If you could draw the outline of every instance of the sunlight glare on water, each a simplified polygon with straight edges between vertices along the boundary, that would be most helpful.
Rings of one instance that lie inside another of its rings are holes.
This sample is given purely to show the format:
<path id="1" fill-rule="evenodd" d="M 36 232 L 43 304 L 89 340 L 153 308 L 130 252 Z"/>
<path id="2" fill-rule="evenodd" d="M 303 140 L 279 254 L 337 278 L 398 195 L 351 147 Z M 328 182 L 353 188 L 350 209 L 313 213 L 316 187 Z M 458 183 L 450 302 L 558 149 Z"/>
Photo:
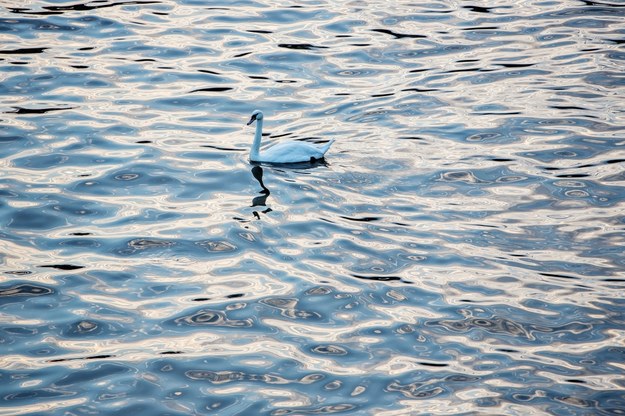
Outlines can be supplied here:
<path id="1" fill-rule="evenodd" d="M 616 415 L 625 412 L 625 283 L 624 151 L 625 139 L 625 5 L 616 0 L 449 2 L 314 2 L 157 0 L 73 2 L 65 0 L 0 1 L 0 295 L 0 415 L 158 414 L 181 415 L 427 414 Z M 325 160 L 293 166 L 248 163 L 254 128 L 245 126 L 254 108 L 265 112 L 264 144 L 301 140 L 317 144 L 336 139 Z"/>

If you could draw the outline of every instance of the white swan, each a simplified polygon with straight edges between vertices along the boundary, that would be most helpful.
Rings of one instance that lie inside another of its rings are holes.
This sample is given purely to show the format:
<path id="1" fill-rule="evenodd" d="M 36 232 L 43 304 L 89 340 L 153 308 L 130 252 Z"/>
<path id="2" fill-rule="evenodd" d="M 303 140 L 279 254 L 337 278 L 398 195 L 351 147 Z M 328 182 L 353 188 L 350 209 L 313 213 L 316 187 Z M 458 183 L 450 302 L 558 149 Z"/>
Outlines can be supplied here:
<path id="1" fill-rule="evenodd" d="M 260 146 L 262 137 L 263 117 L 263 113 L 259 110 L 255 110 L 252 115 L 247 125 L 251 125 L 255 121 L 257 122 L 255 135 L 250 154 L 250 161 L 255 162 L 260 162 L 282 164 L 308 162 L 316 160 L 323 159 L 325 154 L 335 140 L 331 140 L 323 146 L 318 147 L 306 142 L 289 142 L 277 144 L 260 152 Z"/>

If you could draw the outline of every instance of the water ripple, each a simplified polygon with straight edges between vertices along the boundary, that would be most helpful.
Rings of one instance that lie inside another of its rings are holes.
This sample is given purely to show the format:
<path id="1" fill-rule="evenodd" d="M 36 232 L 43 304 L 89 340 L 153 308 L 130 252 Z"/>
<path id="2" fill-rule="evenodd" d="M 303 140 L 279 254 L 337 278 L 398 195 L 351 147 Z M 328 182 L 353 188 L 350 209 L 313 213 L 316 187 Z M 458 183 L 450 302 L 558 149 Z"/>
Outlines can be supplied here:
<path id="1" fill-rule="evenodd" d="M 364 3 L 181 2 L 106 0 L 92 3 L 48 1 L 9 5 L 1 9 L 0 162 L 0 414 L 136 413 L 143 414 L 521 414 L 621 414 L 625 404 L 623 382 L 624 194 L 623 5 L 606 1 L 465 4 Z M 254 131 L 244 125 L 255 107 L 266 113 L 264 142 L 337 140 L 325 161 L 297 166 L 250 165 L 246 157 Z"/>

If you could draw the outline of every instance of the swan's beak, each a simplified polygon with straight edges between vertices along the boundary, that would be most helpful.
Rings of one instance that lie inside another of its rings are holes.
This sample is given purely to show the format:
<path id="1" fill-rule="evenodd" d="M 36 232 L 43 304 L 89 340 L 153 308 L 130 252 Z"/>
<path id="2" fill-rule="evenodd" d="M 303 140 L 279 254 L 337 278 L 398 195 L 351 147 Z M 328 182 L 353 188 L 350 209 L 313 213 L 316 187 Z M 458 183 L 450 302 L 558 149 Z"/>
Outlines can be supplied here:
<path id="1" fill-rule="evenodd" d="M 252 124 L 256 119 L 256 115 L 254 113 L 251 118 L 247 123 L 248 126 Z"/>

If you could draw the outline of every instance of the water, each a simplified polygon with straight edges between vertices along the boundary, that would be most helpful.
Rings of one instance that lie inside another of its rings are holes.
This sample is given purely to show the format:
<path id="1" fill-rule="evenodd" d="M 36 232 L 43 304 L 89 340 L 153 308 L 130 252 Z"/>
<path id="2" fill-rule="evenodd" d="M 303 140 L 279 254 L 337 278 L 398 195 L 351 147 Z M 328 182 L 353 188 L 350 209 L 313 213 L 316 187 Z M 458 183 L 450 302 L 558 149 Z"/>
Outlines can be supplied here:
<path id="1" fill-rule="evenodd" d="M 316 2 L 97 1 L 86 3 L 59 1 L 0 2 L 0 120 L 0 415 L 142 415 L 469 414 L 566 415 L 625 413 L 625 263 L 624 248 L 625 120 L 625 5 L 621 1 L 361 2 Z M 304 140 L 319 143 L 336 138 L 325 162 L 293 167 L 248 164 L 247 155 L 254 130 L 244 125 L 256 107 L 265 111 L 265 142 Z"/>

